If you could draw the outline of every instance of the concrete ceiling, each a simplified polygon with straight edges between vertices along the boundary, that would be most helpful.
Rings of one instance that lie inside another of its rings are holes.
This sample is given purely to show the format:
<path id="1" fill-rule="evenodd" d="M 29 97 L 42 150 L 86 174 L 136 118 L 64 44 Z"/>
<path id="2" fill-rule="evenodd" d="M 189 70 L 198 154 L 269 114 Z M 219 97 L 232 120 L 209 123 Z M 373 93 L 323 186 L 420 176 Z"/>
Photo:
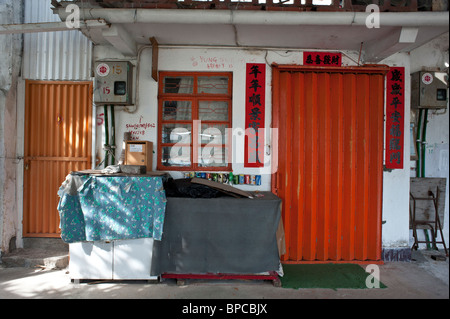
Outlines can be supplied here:
<path id="1" fill-rule="evenodd" d="M 90 10 L 90 16 L 83 19 L 103 19 L 110 24 L 108 28 L 86 28 L 81 31 L 97 44 L 111 44 L 125 55 L 131 56 L 136 55 L 138 45 L 143 44 L 150 44 L 149 38 L 155 37 L 160 45 L 235 46 L 239 47 L 342 50 L 360 50 L 362 42 L 366 62 L 377 62 L 397 52 L 407 52 L 424 44 L 448 31 L 448 21 L 433 26 L 428 22 L 423 25 L 411 23 L 395 23 L 383 24 L 378 28 L 367 28 L 364 22 L 348 24 L 339 21 L 335 24 L 329 21 L 322 21 L 303 23 L 284 23 L 283 16 L 279 15 L 280 20 L 268 23 L 271 12 L 256 14 L 264 14 L 260 20 L 246 21 L 244 16 L 231 22 L 222 18 L 223 14 L 217 15 L 217 23 L 210 17 L 205 17 L 205 11 L 200 13 L 198 21 L 191 16 L 189 22 L 185 22 L 172 14 L 167 16 L 167 22 L 162 18 L 157 20 L 154 16 L 143 18 L 136 13 L 127 20 L 126 14 L 132 14 L 128 11 L 123 11 L 123 17 L 115 10 L 114 15 L 108 14 L 94 16 Z M 167 10 L 161 11 L 146 9 L 163 14 L 168 14 Z M 168 10 L 180 14 L 182 10 Z M 65 16 L 64 11 L 60 16 L 64 22 Z M 149 11 L 140 11 L 142 17 Z M 286 14 L 286 21 L 293 17 Z M 246 11 L 247 17 L 253 14 Z M 353 21 L 357 20 L 354 15 Z"/>

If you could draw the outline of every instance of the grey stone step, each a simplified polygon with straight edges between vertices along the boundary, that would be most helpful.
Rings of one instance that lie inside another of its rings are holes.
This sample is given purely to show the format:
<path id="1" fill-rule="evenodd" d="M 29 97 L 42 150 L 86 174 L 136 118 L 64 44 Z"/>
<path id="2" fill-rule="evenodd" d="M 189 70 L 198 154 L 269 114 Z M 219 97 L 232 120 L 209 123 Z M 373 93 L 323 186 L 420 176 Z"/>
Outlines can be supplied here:
<path id="1" fill-rule="evenodd" d="M 5 267 L 25 267 L 30 268 L 39 267 L 47 269 L 63 269 L 67 267 L 69 262 L 69 245 L 65 243 L 59 238 L 23 238 L 23 248 L 14 249 L 8 253 L 1 255 L 0 260 L 0 266 Z"/>
<path id="2" fill-rule="evenodd" d="M 38 267 L 46 269 L 63 269 L 67 267 L 69 263 L 69 255 L 68 251 L 57 251 L 45 249 L 33 248 L 28 248 L 24 249 L 17 249 L 9 254 L 2 255 L 1 260 L 1 267 L 20 267 L 33 268 Z"/>

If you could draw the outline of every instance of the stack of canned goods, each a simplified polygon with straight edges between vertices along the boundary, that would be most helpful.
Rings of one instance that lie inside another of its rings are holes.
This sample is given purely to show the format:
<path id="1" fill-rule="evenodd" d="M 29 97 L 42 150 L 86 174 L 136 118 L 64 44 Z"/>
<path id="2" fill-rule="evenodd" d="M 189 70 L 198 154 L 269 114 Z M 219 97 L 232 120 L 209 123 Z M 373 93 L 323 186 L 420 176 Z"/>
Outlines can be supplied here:
<path id="1" fill-rule="evenodd" d="M 184 173 L 184 178 L 201 178 L 225 184 L 236 185 L 250 185 L 261 186 L 261 175 L 255 175 L 233 174 L 232 172 L 228 173 L 220 173 L 198 172 L 188 172 Z"/>

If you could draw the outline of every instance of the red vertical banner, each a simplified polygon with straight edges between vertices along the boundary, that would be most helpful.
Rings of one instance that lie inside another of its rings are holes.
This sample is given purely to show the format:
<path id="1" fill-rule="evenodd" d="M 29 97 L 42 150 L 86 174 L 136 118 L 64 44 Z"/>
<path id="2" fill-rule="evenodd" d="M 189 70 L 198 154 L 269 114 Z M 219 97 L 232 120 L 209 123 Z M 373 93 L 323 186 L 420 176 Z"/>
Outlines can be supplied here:
<path id="1" fill-rule="evenodd" d="M 385 167 L 389 169 L 403 169 L 404 147 L 404 117 L 405 111 L 404 100 L 405 71 L 404 67 L 392 67 L 387 75 L 386 98 L 386 130 L 385 163 Z"/>
<path id="2" fill-rule="evenodd" d="M 260 64 L 248 63 L 246 69 L 246 91 L 245 114 L 245 120 L 246 130 L 244 167 L 256 167 L 254 168 L 264 167 L 264 144 L 265 106 L 266 74 L 266 66 L 264 63 Z"/>

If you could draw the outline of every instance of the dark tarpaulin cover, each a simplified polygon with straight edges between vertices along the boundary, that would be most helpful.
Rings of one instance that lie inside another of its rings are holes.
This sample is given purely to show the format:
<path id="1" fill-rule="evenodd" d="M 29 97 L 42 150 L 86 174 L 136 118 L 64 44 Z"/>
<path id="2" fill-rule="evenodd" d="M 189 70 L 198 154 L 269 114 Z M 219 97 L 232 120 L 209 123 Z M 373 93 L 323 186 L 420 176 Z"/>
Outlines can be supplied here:
<path id="1" fill-rule="evenodd" d="M 164 225 L 164 231 L 161 242 L 156 242 L 153 254 L 152 275 L 158 275 L 166 273 L 179 274 L 200 274 L 215 273 L 238 274 L 251 274 L 279 270 L 279 257 L 276 236 L 281 214 L 281 199 L 269 192 L 261 192 L 262 197 L 246 198 L 223 197 L 206 199 L 202 198 L 180 198 L 168 197 Z"/>
<path id="2" fill-rule="evenodd" d="M 201 198 L 213 198 L 226 196 L 218 190 L 204 185 L 192 183 L 192 179 L 179 179 L 175 180 L 170 178 L 164 185 L 165 190 L 168 197 L 178 197 Z"/>

